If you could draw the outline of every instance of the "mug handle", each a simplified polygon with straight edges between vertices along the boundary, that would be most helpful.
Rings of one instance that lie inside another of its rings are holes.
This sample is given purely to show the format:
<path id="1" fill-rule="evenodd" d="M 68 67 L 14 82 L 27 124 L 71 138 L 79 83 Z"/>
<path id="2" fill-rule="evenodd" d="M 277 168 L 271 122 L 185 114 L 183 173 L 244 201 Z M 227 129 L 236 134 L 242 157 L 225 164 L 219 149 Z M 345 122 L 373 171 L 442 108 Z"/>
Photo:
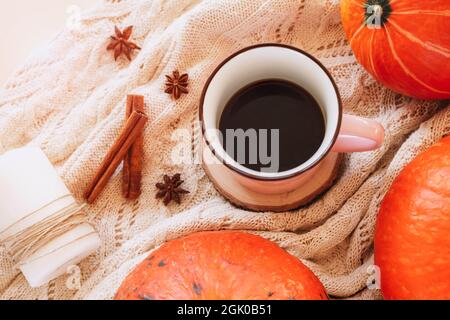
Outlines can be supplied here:
<path id="1" fill-rule="evenodd" d="M 374 150 L 379 148 L 383 144 L 384 138 L 384 128 L 379 122 L 372 120 L 351 115 L 343 115 L 343 117 L 340 132 L 335 144 L 332 150 L 335 152 L 345 153 L 352 152 L 361 152 Z"/>

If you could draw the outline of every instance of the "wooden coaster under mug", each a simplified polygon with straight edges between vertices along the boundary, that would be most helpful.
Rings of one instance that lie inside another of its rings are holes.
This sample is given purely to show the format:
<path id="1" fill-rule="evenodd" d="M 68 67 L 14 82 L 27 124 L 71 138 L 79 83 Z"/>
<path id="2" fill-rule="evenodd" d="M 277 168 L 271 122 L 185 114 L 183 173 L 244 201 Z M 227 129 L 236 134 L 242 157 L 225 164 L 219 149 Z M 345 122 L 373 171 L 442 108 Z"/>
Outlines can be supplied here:
<path id="1" fill-rule="evenodd" d="M 275 193 L 264 193 L 258 192 L 238 182 L 233 171 L 220 164 L 211 163 L 215 159 L 210 149 L 203 142 L 203 168 L 219 193 L 236 206 L 255 211 L 271 211 L 278 212 L 291 210 L 306 205 L 328 189 L 336 179 L 342 155 L 337 153 L 330 153 L 323 161 L 320 165 L 320 170 L 315 174 L 313 178 L 308 180 L 301 186 L 289 192 Z M 275 186 L 270 190 L 277 190 Z"/>

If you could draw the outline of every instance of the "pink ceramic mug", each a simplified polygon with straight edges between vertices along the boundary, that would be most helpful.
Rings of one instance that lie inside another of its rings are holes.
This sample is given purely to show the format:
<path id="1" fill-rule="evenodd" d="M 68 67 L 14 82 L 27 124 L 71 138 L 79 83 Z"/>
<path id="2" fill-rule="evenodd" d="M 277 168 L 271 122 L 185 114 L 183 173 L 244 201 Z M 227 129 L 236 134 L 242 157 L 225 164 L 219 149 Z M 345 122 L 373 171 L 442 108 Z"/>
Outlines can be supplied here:
<path id="1" fill-rule="evenodd" d="M 225 170 L 230 177 L 255 192 L 268 194 L 289 192 L 300 186 L 324 169 L 321 165 L 330 154 L 353 152 L 361 152 L 373 150 L 381 146 L 384 138 L 384 129 L 378 122 L 360 117 L 343 114 L 342 102 L 335 82 L 325 67 L 315 58 L 299 49 L 289 46 L 277 44 L 263 44 L 246 48 L 232 55 L 219 65 L 208 80 L 205 86 L 200 103 L 200 117 L 203 127 L 203 138 L 209 154 L 218 162 L 204 164 L 209 170 Z M 237 162 L 225 152 L 219 136 L 218 125 L 225 106 L 232 96 L 242 88 L 251 83 L 265 79 L 282 79 L 295 83 L 307 90 L 316 100 L 322 108 L 326 124 L 325 136 L 318 150 L 310 159 L 291 170 L 282 172 L 258 172 L 247 168 Z M 210 162 L 212 157 L 208 156 L 203 161 Z"/>

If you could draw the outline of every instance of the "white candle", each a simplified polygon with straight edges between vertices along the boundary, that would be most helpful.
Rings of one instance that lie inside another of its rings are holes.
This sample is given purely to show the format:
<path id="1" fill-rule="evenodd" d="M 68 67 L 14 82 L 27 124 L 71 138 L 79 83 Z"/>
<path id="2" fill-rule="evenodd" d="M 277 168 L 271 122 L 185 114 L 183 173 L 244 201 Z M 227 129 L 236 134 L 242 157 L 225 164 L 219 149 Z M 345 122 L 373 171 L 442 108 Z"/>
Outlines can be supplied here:
<path id="1" fill-rule="evenodd" d="M 21 232 L 25 232 L 43 220 L 52 218 L 59 211 L 70 206 L 77 208 L 75 200 L 44 153 L 39 148 L 31 147 L 25 147 L 8 152 L 0 157 L 0 242 L 9 239 Z M 32 288 L 46 284 L 49 281 L 65 273 L 68 267 L 77 263 L 87 256 L 93 253 L 100 246 L 100 239 L 94 229 L 88 223 L 82 223 L 69 229 L 65 233 L 43 244 L 34 252 L 19 262 L 20 268 Z"/>

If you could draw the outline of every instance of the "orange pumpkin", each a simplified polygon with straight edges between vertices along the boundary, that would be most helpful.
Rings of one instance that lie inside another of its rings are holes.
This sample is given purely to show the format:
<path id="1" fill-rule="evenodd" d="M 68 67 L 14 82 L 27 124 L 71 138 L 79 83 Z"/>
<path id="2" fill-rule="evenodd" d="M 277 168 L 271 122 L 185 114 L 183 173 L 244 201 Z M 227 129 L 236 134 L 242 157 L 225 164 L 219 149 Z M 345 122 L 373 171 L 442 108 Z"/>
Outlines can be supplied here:
<path id="1" fill-rule="evenodd" d="M 404 169 L 393 183 L 382 204 L 377 221 L 375 240 L 375 262 L 381 272 L 381 288 L 385 299 L 450 299 L 450 135 L 420 155 Z"/>
<path id="2" fill-rule="evenodd" d="M 450 0 L 428 0 L 424 1 L 404 0 L 341 0 L 341 14 L 343 25 L 351 46 L 356 57 L 369 73 L 386 86 L 395 91 L 409 96 L 426 99 L 450 99 Z"/>
<path id="3" fill-rule="evenodd" d="M 165 300 L 215 300 L 292 299 L 328 299 L 322 285 L 312 272 L 297 259 L 273 243 L 258 236 L 240 232 L 227 231 L 195 233 L 189 236 L 168 242 L 156 250 L 137 267 L 125 280 L 116 294 L 116 300 L 150 299 Z"/>

